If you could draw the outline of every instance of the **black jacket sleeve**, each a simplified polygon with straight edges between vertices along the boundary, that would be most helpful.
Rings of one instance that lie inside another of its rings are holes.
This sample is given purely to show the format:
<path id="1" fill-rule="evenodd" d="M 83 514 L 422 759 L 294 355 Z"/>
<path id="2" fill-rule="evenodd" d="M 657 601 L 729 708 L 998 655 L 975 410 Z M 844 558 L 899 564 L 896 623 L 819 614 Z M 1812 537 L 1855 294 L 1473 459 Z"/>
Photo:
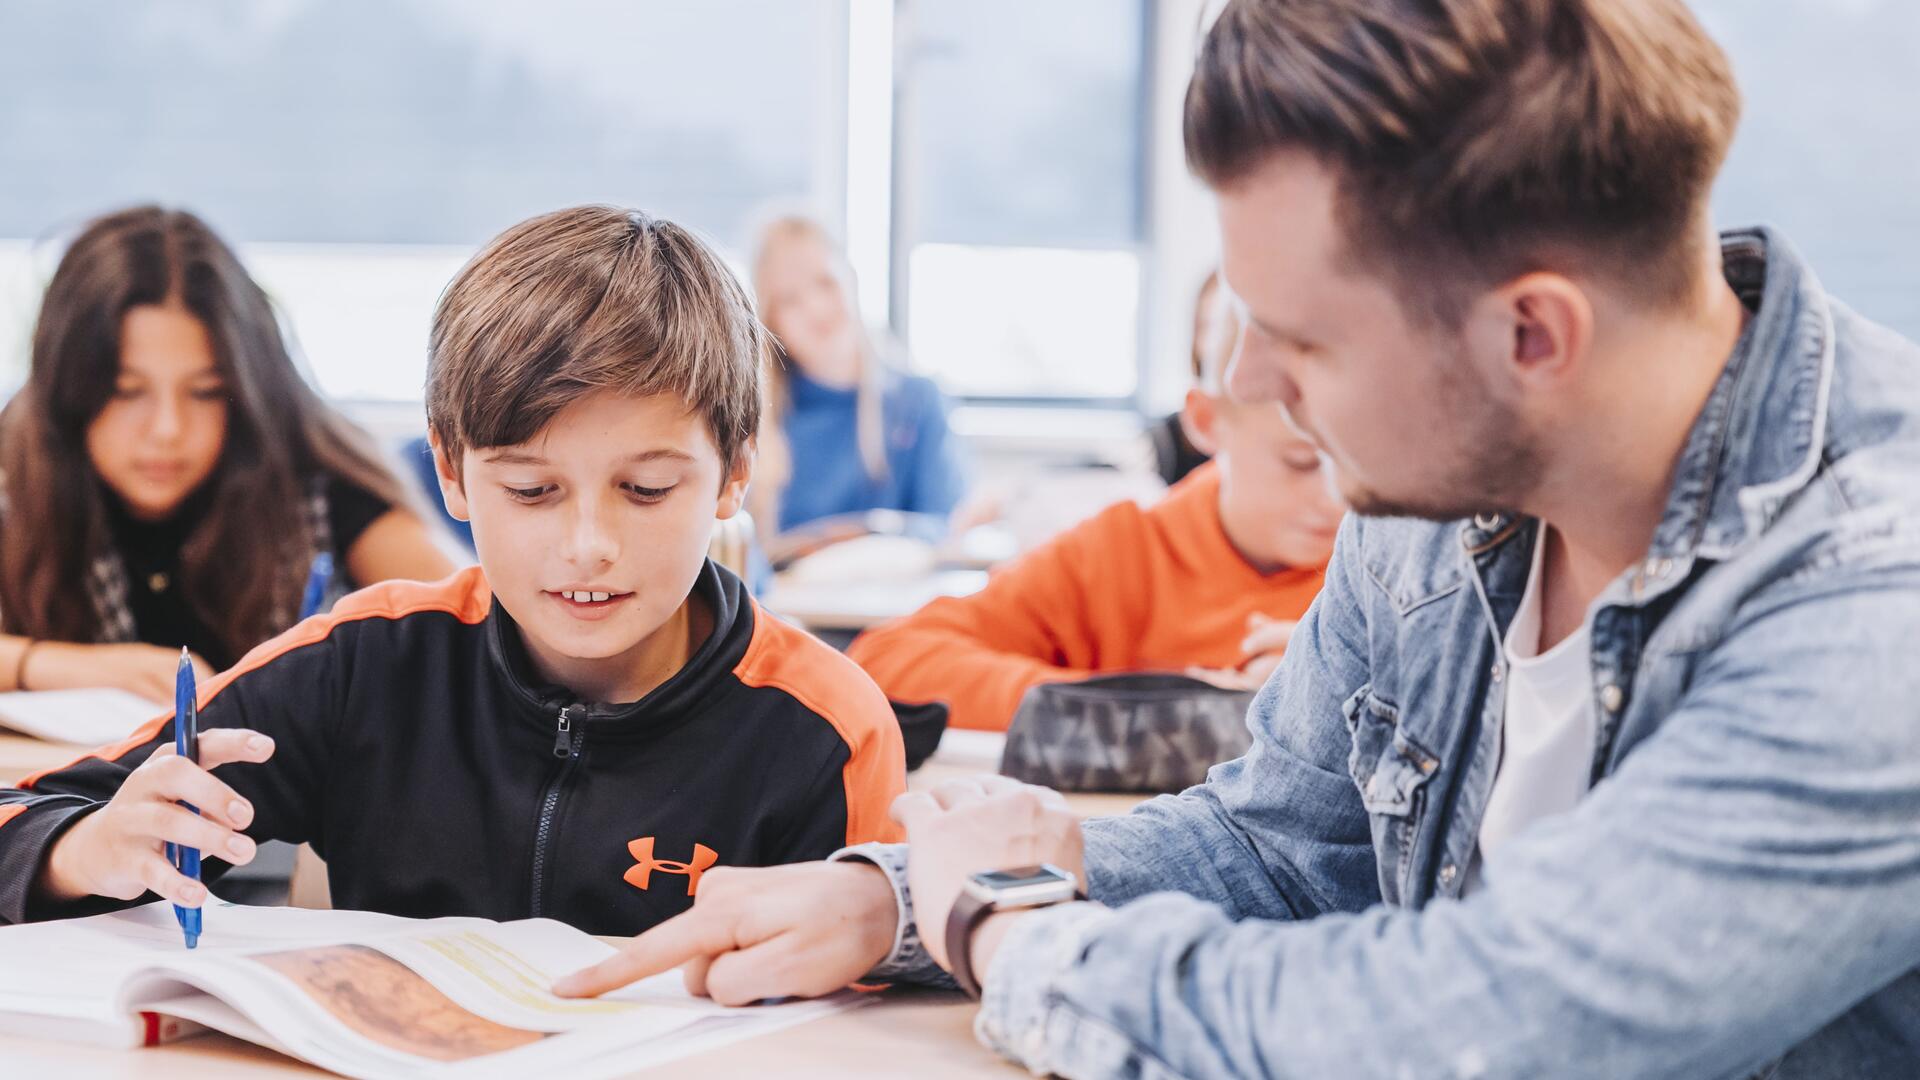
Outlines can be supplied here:
<path id="1" fill-rule="evenodd" d="M 337 648 L 322 624 L 304 624 L 254 650 L 234 668 L 204 683 L 200 692 L 200 729 L 249 728 L 271 735 L 276 744 L 272 758 L 264 764 L 229 764 L 213 771 L 254 806 L 254 818 L 246 833 L 255 840 L 310 841 L 323 818 L 321 807 L 343 692 L 337 670 Z M 24 779 L 11 788 L 0 788 L 0 925 L 130 906 L 98 898 L 65 906 L 34 900 L 34 886 L 54 842 L 83 815 L 108 803 L 131 772 L 175 738 L 172 712 L 135 731 L 126 741 L 91 752 L 71 765 Z M 229 867 L 211 857 L 203 862 L 203 879 L 212 880 Z"/>

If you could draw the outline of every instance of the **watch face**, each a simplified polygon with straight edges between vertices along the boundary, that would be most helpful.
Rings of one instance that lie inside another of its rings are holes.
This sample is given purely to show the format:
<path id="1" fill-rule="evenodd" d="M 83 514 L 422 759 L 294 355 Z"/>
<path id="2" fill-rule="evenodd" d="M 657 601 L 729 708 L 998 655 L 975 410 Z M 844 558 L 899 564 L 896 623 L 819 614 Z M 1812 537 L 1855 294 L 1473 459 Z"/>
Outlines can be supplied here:
<path id="1" fill-rule="evenodd" d="M 1074 875 L 1051 865 L 1041 865 L 982 872 L 971 875 L 964 886 L 967 892 L 1001 910 L 1057 903 L 1073 899 L 1078 889 L 1078 883 Z"/>
<path id="2" fill-rule="evenodd" d="M 983 872 L 973 875 L 974 879 L 984 886 L 995 890 L 1047 882 L 1071 880 L 1071 876 L 1049 865 L 1038 865 L 1025 867 Z"/>

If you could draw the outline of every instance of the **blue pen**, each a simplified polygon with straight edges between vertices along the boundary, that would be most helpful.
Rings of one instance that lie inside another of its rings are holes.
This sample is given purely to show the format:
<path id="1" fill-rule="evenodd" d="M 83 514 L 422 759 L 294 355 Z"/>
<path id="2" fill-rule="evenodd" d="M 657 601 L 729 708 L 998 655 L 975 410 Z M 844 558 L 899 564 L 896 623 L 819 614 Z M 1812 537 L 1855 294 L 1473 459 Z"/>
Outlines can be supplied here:
<path id="1" fill-rule="evenodd" d="M 176 675 L 176 751 L 182 758 L 198 764 L 197 692 L 193 665 L 187 649 L 183 647 Z M 168 844 L 168 856 L 180 873 L 196 881 L 200 880 L 200 852 L 197 848 Z M 175 904 L 174 911 L 183 931 L 186 948 L 195 949 L 202 930 L 202 910 Z M 182 801 L 182 806 L 198 815 L 199 809 Z"/>
<path id="2" fill-rule="evenodd" d="M 302 620 L 320 612 L 333 572 L 333 559 L 329 552 L 320 552 L 313 558 L 300 612 L 300 616 Z"/>

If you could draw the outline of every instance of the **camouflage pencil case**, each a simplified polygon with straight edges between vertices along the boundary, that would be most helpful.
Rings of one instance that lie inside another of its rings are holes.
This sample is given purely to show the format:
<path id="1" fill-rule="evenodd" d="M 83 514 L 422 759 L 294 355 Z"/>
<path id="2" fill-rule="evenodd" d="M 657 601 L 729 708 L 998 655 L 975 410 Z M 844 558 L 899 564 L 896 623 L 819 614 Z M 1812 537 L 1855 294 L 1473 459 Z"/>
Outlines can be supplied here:
<path id="1" fill-rule="evenodd" d="M 1178 674 L 1134 673 L 1094 677 L 1080 682 L 1039 684 L 1024 696 L 1009 729 L 999 772 L 1010 777 L 1065 792 L 1177 792 L 1202 781 L 1211 765 L 1243 755 L 1252 743 L 1245 717 L 1254 693 L 1224 690 Z"/>

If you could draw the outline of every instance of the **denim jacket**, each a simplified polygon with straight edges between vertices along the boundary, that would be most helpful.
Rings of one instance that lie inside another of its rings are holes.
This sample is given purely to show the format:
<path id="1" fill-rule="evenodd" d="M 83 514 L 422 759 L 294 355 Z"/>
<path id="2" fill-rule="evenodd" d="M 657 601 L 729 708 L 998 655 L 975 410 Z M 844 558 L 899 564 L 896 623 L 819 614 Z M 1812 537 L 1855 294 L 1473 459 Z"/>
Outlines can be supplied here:
<path id="1" fill-rule="evenodd" d="M 1573 811 L 1537 822 L 1481 867 L 1482 887 L 1460 896 L 1497 767 L 1504 697 L 1501 640 L 1523 593 L 1537 521 L 1497 515 L 1449 524 L 1348 516 L 1321 594 L 1248 716 L 1255 744 L 1245 757 L 1214 767 L 1205 784 L 1084 827 L 1091 903 L 1061 905 L 1019 919 L 994 957 L 976 1027 L 982 1038 L 1034 1070 L 1072 1076 L 1382 1078 L 1853 1078 L 1920 1076 L 1920 350 L 1834 301 L 1780 235 L 1759 229 L 1725 235 L 1726 275 L 1754 313 L 1677 459 L 1666 508 L 1645 558 L 1609 585 L 1590 609 L 1597 735 L 1591 792 Z M 901 943 L 874 978 L 934 975 L 913 931 L 900 848 L 860 852 L 889 871 L 903 904 Z"/>

